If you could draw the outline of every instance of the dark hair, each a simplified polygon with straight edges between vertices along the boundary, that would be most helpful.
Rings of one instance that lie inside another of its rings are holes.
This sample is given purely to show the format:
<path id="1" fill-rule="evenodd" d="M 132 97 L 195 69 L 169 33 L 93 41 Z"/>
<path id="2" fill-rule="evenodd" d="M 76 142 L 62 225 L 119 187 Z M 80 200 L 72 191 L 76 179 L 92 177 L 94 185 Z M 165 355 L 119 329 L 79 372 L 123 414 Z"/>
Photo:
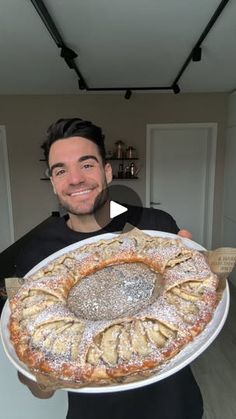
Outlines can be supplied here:
<path id="1" fill-rule="evenodd" d="M 46 134 L 46 138 L 41 147 L 44 151 L 44 155 L 48 164 L 48 160 L 50 148 L 53 143 L 58 140 L 78 136 L 85 138 L 94 142 L 97 146 L 103 162 L 105 165 L 105 158 L 106 154 L 104 142 L 105 137 L 102 132 L 101 128 L 93 124 L 92 122 L 80 119 L 81 118 L 65 118 L 61 119 L 50 125 L 48 129 Z"/>

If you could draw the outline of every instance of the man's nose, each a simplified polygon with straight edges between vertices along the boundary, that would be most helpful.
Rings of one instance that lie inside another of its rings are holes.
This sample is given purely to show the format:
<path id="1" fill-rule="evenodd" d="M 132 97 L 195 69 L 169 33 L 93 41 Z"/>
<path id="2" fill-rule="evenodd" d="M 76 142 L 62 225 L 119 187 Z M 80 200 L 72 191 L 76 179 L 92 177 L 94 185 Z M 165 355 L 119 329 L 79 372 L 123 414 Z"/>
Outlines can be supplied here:
<path id="1" fill-rule="evenodd" d="M 84 173 L 82 169 L 77 167 L 74 167 L 70 169 L 69 174 L 69 183 L 72 184 L 78 184 L 82 182 L 84 182 L 85 178 Z"/>

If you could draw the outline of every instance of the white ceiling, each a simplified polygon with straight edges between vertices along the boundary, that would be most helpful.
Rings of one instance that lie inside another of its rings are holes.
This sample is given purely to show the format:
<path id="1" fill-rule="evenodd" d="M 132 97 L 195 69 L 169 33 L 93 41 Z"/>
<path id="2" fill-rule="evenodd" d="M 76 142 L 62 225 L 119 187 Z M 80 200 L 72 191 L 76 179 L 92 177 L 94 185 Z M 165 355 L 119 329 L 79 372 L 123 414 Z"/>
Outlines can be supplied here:
<path id="1" fill-rule="evenodd" d="M 171 86 L 180 70 L 221 1 L 222 0 L 43 0 L 66 46 L 78 54 L 75 63 L 82 74 L 89 88 L 152 87 Z M 30 0 L 0 0 L 0 94 L 77 94 L 82 92 L 78 89 L 78 76 L 74 70 L 69 68 L 60 55 L 61 50 L 56 44 Z M 191 61 L 178 82 L 181 92 L 230 92 L 236 88 L 236 0 L 230 0 L 202 44 L 202 59 L 199 63 Z"/>

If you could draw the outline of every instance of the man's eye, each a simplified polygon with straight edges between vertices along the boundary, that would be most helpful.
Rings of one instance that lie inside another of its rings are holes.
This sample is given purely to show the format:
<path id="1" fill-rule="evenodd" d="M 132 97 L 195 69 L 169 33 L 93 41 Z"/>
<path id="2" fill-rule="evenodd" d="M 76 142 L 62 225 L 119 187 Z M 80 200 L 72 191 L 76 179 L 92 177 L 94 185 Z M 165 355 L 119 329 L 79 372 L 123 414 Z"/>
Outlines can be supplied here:
<path id="1" fill-rule="evenodd" d="M 65 174 L 65 170 L 64 169 L 60 169 L 60 170 L 54 172 L 54 176 L 58 177 L 56 176 L 63 176 L 61 175 Z"/>
<path id="2" fill-rule="evenodd" d="M 94 167 L 94 165 L 89 163 L 87 163 L 83 165 L 83 168 L 88 169 Z"/>

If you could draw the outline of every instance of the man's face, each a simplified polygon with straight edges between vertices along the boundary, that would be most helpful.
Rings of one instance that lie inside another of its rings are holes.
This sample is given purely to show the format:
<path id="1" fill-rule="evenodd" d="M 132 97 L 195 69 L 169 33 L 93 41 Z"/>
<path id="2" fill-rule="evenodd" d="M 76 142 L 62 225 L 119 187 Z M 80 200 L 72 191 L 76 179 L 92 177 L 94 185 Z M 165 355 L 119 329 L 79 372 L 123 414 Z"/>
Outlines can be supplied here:
<path id="1" fill-rule="evenodd" d="M 91 214 L 105 202 L 107 198 L 107 193 L 101 194 L 102 191 L 106 191 L 107 185 L 112 181 L 112 170 L 110 164 L 103 165 L 102 160 L 97 146 L 90 140 L 80 137 L 73 137 L 65 139 L 59 139 L 52 144 L 49 154 L 49 165 L 51 172 L 51 182 L 61 204 L 69 213 L 77 215 Z"/>

